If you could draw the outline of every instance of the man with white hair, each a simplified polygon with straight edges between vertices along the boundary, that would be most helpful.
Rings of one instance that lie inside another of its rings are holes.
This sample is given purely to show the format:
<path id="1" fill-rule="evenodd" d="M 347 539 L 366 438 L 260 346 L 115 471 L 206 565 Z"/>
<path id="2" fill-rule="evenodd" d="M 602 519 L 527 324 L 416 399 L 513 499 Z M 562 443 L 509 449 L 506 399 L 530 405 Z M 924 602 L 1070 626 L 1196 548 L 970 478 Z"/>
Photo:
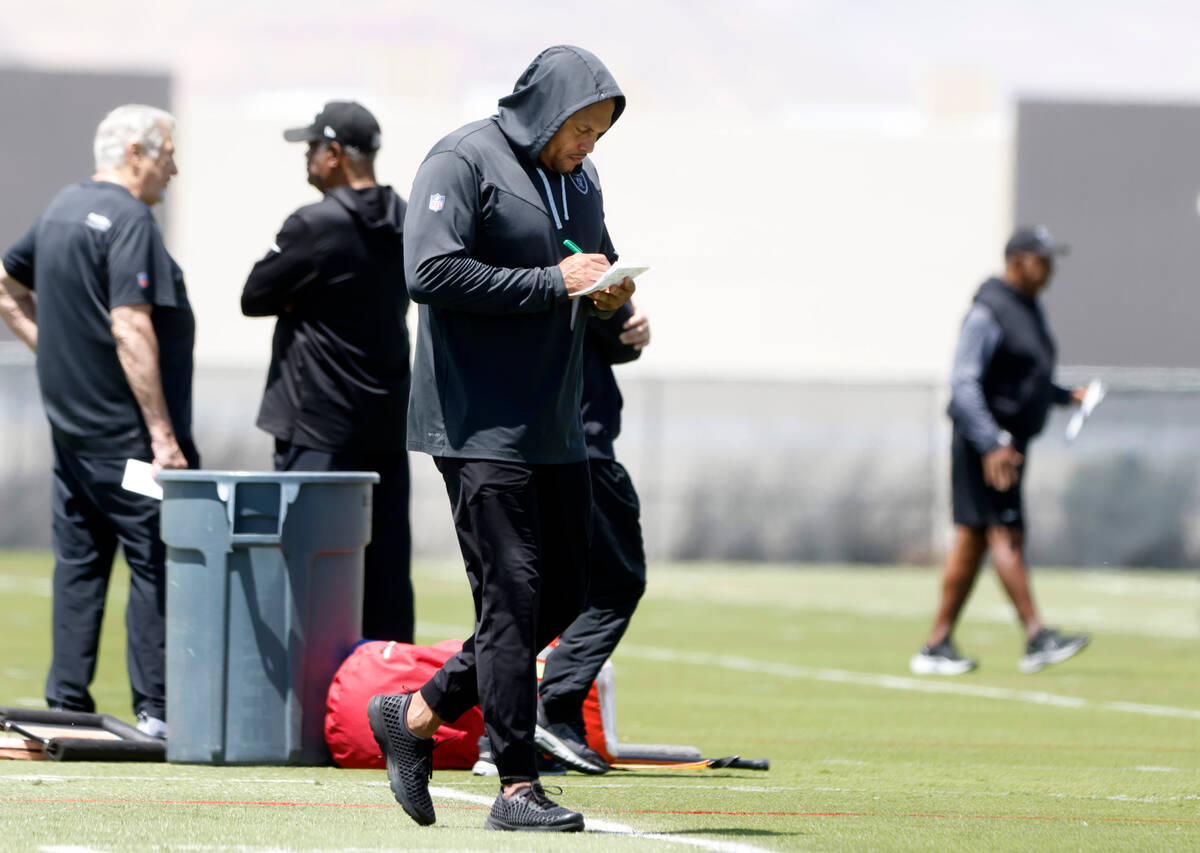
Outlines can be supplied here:
<path id="1" fill-rule="evenodd" d="M 126 613 L 128 669 L 139 729 L 165 738 L 165 549 L 159 537 L 159 502 L 121 489 L 126 459 L 151 461 L 156 469 L 198 467 L 198 456 L 191 438 L 191 397 L 194 321 L 180 269 L 168 253 L 149 207 L 160 202 L 174 173 L 173 116 L 159 109 L 138 104 L 115 108 L 100 122 L 95 139 L 96 174 L 62 190 L 28 232 L 4 255 L 0 269 L 0 314 L 15 334 L 35 352 L 39 382 L 51 432 L 53 452 L 52 537 L 55 560 L 53 583 L 53 657 L 45 689 L 49 707 L 90 713 L 96 707 L 88 689 L 94 674 L 106 594 L 117 544 L 121 545 L 130 570 L 130 591 Z"/>

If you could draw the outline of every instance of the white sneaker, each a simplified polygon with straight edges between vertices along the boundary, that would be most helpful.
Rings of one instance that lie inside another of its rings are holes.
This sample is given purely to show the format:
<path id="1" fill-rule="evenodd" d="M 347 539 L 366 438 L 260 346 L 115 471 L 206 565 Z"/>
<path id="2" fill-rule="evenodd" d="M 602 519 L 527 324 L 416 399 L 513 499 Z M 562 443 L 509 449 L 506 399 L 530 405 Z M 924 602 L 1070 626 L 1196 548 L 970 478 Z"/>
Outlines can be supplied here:
<path id="1" fill-rule="evenodd" d="M 472 768 L 473 775 L 480 776 L 499 776 L 499 772 L 494 760 L 490 746 L 490 741 L 487 735 L 483 735 L 478 739 L 479 751 L 479 756 Z"/>
<path id="2" fill-rule="evenodd" d="M 961 656 L 950 640 L 947 639 L 933 646 L 923 646 L 921 650 L 910 659 L 910 670 L 915 674 L 958 675 L 974 670 L 977 666 L 976 661 Z"/>
<path id="3" fill-rule="evenodd" d="M 138 713 L 137 718 L 136 729 L 142 733 L 158 739 L 167 740 L 167 724 L 162 720 L 143 711 Z"/>

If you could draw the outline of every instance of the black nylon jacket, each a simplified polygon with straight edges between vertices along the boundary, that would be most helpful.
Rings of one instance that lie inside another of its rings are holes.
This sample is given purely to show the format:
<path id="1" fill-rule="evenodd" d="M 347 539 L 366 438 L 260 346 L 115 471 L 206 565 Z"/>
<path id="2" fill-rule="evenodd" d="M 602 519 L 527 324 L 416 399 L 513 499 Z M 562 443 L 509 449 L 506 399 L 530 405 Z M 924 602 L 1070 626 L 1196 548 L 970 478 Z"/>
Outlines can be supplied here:
<path id="1" fill-rule="evenodd" d="M 408 333 L 405 318 L 409 301 L 404 281 L 402 231 L 406 202 L 388 186 L 354 190 L 345 186 L 329 191 L 320 202 L 300 208 L 286 220 L 271 251 L 253 267 L 242 293 L 242 311 L 249 316 L 277 315 L 270 367 L 257 425 L 277 438 L 305 447 L 334 453 L 351 447 L 370 453 L 402 451 L 405 441 L 405 418 L 410 378 Z"/>

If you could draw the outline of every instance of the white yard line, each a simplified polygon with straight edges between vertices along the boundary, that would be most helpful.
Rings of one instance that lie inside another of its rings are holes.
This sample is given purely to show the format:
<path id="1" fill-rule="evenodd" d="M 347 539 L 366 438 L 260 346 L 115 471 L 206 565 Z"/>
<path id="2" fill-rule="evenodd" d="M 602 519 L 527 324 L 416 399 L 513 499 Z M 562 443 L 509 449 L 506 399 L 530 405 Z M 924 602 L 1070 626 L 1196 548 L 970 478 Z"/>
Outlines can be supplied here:
<path id="1" fill-rule="evenodd" d="M 342 847 L 284 848 L 276 846 L 269 847 L 242 845 L 175 844 L 157 846 L 169 850 L 192 851 L 206 851 L 210 853 L 411 853 L 415 850 L 434 849 L 436 848 L 415 848 L 411 847 L 399 848 L 377 847 Z M 455 848 L 452 853 L 489 853 L 485 850 L 476 850 L 469 848 Z"/>
<path id="2" fill-rule="evenodd" d="M 1094 801 L 1165 803 L 1200 801 L 1200 794 L 1072 794 L 1052 792 L 930 789 L 920 793 L 924 796 L 945 798 L 1006 799 L 1013 797 Z M 825 786 L 772 786 L 718 785 L 704 783 L 704 790 L 770 794 L 819 792 L 868 795 L 912 794 L 912 790 L 869 787 Z M 696 791 L 698 785 L 676 785 L 639 779 L 621 783 L 593 783 L 572 779 L 570 789 L 643 791 L 647 789 Z M 42 780 L 52 782 L 82 780 L 124 781 L 145 781 L 156 777 L 126 776 L 84 776 L 72 777 L 25 775 L 0 777 L 0 782 L 10 779 L 18 781 Z M 495 797 L 471 794 L 454 788 L 431 786 L 430 791 L 434 795 L 484 806 L 490 805 Z M 638 837 L 659 838 L 655 834 L 638 832 L 627 826 L 588 817 L 587 828 L 614 834 L 631 834 Z M 683 843 L 693 846 L 708 845 L 707 849 L 749 852 L 760 850 L 751 846 L 709 841 L 705 839 L 689 839 Z M 173 845 L 170 849 L 220 850 L 278 850 L 241 845 Z M 1197 774 L 1198 769 L 1155 766 L 1133 766 L 1120 769 L 1138 772 Z M 37 848 L 48 853 L 102 853 L 93 849 L 79 846 L 57 845 Z M 1062 770 L 1060 766 L 1004 765 L 1006 769 L 1036 773 Z M 352 782 L 347 787 L 383 787 L 387 782 Z M 961 766 L 996 769 L 996 765 L 974 763 Z M 238 780 L 244 782 L 273 783 L 280 780 Z M 1081 770 L 1112 769 L 1112 767 L 1077 767 Z M 311 780 L 296 780 L 294 784 L 312 784 Z M 490 788 L 496 784 L 493 779 L 485 782 Z M 678 841 L 676 835 L 661 840 Z M 457 785 L 472 785 L 471 781 L 465 780 Z"/>
<path id="3" fill-rule="evenodd" d="M 182 844 L 160 844 L 155 847 L 169 850 L 190 851 L 207 851 L 207 853 L 412 853 L 413 850 L 422 848 L 340 847 L 287 848 L 275 846 L 268 847 L 244 845 Z M 470 849 L 457 850 L 453 853 L 487 853 L 484 851 L 474 851 Z"/>
<path id="4" fill-rule="evenodd" d="M 0 574 L 0 593 L 25 595 L 49 598 L 52 592 L 52 585 L 50 578 L 40 577 L 30 578 L 19 576 Z"/>
<path id="5" fill-rule="evenodd" d="M 760 673 L 789 678 L 806 679 L 888 689 L 930 693 L 954 694 L 979 698 L 1006 700 L 1075 709 L 1096 709 L 1155 716 L 1200 720 L 1200 710 L 1120 701 L 1100 701 L 1038 691 L 1018 690 L 965 683 L 961 681 L 936 681 L 884 674 L 856 672 L 838 669 L 820 668 L 757 660 L 738 656 L 693 652 L 686 652 L 627 644 L 621 644 L 616 655 L 665 662 L 707 666 L 747 673 Z"/>
<path id="6" fill-rule="evenodd" d="M 230 779 L 220 777 L 200 778 L 185 775 L 181 776 L 80 774 L 59 774 L 43 773 L 41 774 L 0 774 L 0 782 L 14 781 L 62 782 L 107 780 L 167 782 L 184 782 L 193 786 L 208 785 L 222 787 L 230 785 Z M 332 784 L 313 779 L 263 778 L 236 779 L 236 784 L 255 784 L 289 786 L 297 785 L 310 786 Z M 351 784 L 376 784 L 359 782 Z M 386 781 L 378 784 L 387 785 Z"/>
<path id="7" fill-rule="evenodd" d="M 1057 792 L 1003 791 L 941 790 L 931 789 L 920 792 L 921 796 L 948 799 L 952 798 L 975 799 L 991 798 L 996 799 L 1006 799 L 1014 797 L 1025 799 L 1035 798 L 1093 802 L 1101 801 L 1136 802 L 1151 804 L 1200 801 L 1200 795 L 1187 794 L 1183 795 L 1138 795 L 1120 794 L 1104 795 L 1070 794 Z M 912 789 L 889 789 L 874 787 L 846 787 L 826 786 L 813 788 L 812 791 L 829 793 L 867 795 L 913 795 Z"/>
<path id="8" fill-rule="evenodd" d="M 953 694 L 1078 709 L 1097 709 L 1144 715 L 1200 720 L 1200 710 L 1122 701 L 1100 701 L 1038 691 L 992 687 L 955 681 L 926 680 L 904 676 L 812 667 L 757 660 L 746 657 L 698 652 L 688 652 L 623 643 L 617 648 L 616 655 L 665 662 L 710 666 L 741 672 L 755 672 L 785 677 L 854 684 L 861 686 L 929 693 Z M 470 629 L 442 623 L 418 622 L 417 630 L 422 633 L 457 637 Z"/>
<path id="9" fill-rule="evenodd" d="M 415 633 L 433 635 L 442 639 L 460 639 L 464 640 L 471 634 L 473 627 L 468 625 L 433 622 L 418 620 L 415 624 Z"/>
<path id="10" fill-rule="evenodd" d="M 741 843 L 718 841 L 679 835 L 670 835 L 643 832 L 626 825 L 585 816 L 585 831 L 624 835 L 636 838 L 641 838 L 725 853 L 770 853 L 767 849 Z M 461 801 L 490 807 L 496 798 L 463 792 L 453 788 L 432 785 L 429 790 L 432 796 Z"/>

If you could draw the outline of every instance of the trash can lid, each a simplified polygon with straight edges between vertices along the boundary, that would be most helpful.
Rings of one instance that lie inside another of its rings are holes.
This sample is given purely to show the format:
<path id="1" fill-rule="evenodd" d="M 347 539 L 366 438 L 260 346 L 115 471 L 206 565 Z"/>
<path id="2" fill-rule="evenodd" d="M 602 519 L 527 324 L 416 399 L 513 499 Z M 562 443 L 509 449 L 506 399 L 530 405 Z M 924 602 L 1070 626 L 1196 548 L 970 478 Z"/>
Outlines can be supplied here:
<path id="1" fill-rule="evenodd" d="M 379 483 L 379 473 L 366 471 L 306 472 L 302 471 L 280 472 L 259 472 L 194 469 L 162 469 L 154 475 L 160 482 L 199 482 L 295 484 L 312 483 L 343 483 L 348 484 Z"/>

